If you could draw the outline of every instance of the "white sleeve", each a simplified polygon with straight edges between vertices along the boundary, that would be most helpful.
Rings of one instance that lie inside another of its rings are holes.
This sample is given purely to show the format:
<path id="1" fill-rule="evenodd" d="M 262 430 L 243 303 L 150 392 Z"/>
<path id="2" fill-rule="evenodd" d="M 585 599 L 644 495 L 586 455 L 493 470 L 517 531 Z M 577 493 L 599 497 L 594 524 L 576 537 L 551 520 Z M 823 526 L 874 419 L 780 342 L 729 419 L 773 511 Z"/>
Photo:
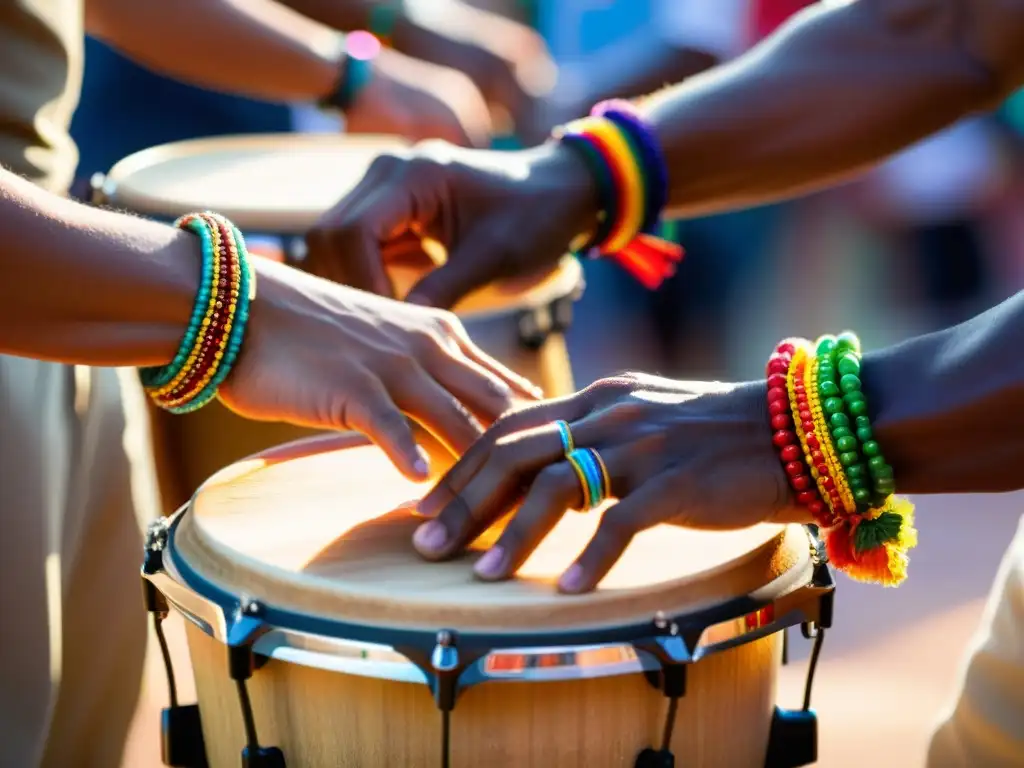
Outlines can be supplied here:
<path id="1" fill-rule="evenodd" d="M 713 55 L 722 60 L 731 58 L 741 53 L 746 46 L 749 6 L 749 0 L 654 0 L 653 19 L 667 40 L 680 47 L 694 48 Z"/>

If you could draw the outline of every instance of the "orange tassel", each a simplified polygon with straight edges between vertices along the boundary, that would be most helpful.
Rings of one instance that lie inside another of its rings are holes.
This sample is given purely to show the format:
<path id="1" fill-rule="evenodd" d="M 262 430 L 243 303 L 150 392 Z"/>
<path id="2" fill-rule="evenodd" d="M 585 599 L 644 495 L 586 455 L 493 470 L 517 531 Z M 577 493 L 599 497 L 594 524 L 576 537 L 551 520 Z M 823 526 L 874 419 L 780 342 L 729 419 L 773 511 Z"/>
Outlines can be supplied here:
<path id="1" fill-rule="evenodd" d="M 681 246 L 649 234 L 640 233 L 624 249 L 611 255 L 616 261 L 644 286 L 650 290 L 654 290 L 675 273 L 676 265 L 683 259 L 684 251 Z"/>

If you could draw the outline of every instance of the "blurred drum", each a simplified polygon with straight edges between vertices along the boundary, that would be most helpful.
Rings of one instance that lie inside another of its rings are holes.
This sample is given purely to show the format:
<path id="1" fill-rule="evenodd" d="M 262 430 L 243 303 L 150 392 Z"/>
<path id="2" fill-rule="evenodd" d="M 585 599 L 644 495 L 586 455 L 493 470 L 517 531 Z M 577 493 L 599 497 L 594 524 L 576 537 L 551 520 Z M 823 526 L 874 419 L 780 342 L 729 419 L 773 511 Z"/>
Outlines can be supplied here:
<path id="1" fill-rule="evenodd" d="M 443 563 L 425 563 L 413 551 L 409 540 L 419 521 L 403 505 L 430 487 L 404 479 L 379 450 L 355 435 L 327 435 L 282 446 L 227 468 L 210 479 L 178 514 L 151 527 L 143 572 L 148 604 L 158 626 L 170 608 L 184 614 L 199 706 L 175 704 L 165 719 L 182 727 L 165 746 L 165 755 L 203 752 L 213 768 L 234 768 L 246 749 L 250 765 L 325 768 L 344 766 L 573 768 L 798 766 L 814 762 L 814 713 L 780 711 L 774 704 L 783 626 L 802 624 L 806 630 L 829 621 L 833 583 L 813 534 L 801 526 L 764 525 L 733 532 L 701 532 L 661 524 L 636 536 L 618 563 L 592 594 L 569 597 L 555 593 L 555 581 L 593 535 L 601 514 L 566 514 L 512 581 L 488 585 L 472 578 L 473 554 Z M 500 533 L 491 529 L 473 545 L 479 552 Z"/>
<path id="2" fill-rule="evenodd" d="M 196 210 L 214 210 L 232 219 L 252 243 L 254 254 L 281 259 L 324 212 L 355 186 L 376 156 L 405 147 L 402 141 L 393 137 L 316 134 L 283 134 L 221 137 L 178 142 L 149 149 L 123 159 L 104 177 L 94 180 L 95 202 L 165 220 Z M 582 272 L 576 260 L 567 256 L 551 273 L 491 285 L 470 296 L 455 308 L 475 342 L 490 354 L 541 386 L 549 396 L 570 393 L 574 387 L 563 334 L 571 321 L 572 305 L 582 292 Z M 216 402 L 193 414 L 178 417 L 152 410 L 153 432 L 160 485 L 166 511 L 177 509 L 206 478 L 228 464 L 268 447 L 314 433 L 287 425 L 243 420 Z M 405 262 L 388 266 L 397 296 L 402 297 L 431 265 Z"/>

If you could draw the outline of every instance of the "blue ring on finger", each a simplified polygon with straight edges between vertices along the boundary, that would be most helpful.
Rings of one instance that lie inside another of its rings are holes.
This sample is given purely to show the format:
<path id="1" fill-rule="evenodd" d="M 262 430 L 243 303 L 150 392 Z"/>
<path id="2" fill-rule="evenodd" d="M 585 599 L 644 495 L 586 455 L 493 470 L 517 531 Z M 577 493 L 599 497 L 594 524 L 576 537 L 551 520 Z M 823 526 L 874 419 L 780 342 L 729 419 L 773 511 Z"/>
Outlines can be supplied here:
<path id="1" fill-rule="evenodd" d="M 567 422 L 563 420 L 557 420 L 554 423 L 558 431 L 564 454 L 568 455 L 575 450 L 574 440 L 569 426 Z"/>
<path id="2" fill-rule="evenodd" d="M 592 508 L 600 505 L 604 498 L 604 485 L 602 475 L 598 465 L 590 453 L 592 449 L 586 448 L 580 449 L 580 461 L 586 473 L 590 490 Z"/>

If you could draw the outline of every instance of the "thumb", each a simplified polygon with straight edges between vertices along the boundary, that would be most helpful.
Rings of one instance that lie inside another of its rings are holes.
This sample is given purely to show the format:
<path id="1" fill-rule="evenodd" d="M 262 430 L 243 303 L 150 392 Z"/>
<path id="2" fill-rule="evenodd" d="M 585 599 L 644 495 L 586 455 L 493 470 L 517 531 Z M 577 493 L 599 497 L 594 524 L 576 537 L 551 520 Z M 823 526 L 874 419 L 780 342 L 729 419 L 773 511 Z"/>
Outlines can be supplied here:
<path id="1" fill-rule="evenodd" d="M 502 260 L 494 251 L 485 251 L 471 240 L 454 249 L 445 263 L 425 275 L 411 290 L 406 298 L 407 302 L 445 309 L 449 309 L 474 290 L 483 286 L 497 278 Z"/>

